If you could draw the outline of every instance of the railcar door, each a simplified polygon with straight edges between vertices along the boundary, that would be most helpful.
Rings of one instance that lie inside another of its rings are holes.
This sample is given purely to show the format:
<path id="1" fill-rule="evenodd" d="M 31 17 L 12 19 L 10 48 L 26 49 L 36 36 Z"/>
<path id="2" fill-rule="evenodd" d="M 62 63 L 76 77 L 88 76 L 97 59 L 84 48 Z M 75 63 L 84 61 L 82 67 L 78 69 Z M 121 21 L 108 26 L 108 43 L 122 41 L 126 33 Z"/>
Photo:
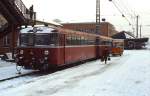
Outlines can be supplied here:
<path id="1" fill-rule="evenodd" d="M 59 51 L 58 49 L 59 53 L 59 58 L 60 56 L 59 60 L 61 61 L 60 64 L 60 65 L 64 65 L 65 63 L 65 47 L 66 45 L 65 34 L 59 34 Z"/>

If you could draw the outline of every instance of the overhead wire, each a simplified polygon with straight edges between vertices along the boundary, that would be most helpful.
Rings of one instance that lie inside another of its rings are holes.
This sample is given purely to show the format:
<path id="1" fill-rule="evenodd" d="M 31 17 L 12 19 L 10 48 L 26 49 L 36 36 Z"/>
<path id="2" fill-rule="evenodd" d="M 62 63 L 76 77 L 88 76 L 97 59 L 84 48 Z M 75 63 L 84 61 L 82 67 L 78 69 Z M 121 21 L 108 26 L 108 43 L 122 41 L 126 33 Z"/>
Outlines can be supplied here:
<path id="1" fill-rule="evenodd" d="M 122 15 L 122 17 L 124 17 L 128 22 L 130 26 L 131 24 L 131 23 L 122 11 L 121 8 L 120 9 L 118 5 L 117 7 L 117 3 L 112 0 L 112 2 L 117 9 Z"/>
<path id="2" fill-rule="evenodd" d="M 132 23 L 135 23 L 136 22 L 136 18 L 135 20 L 136 16 L 136 12 L 132 10 L 131 6 L 129 5 L 131 4 L 127 4 L 129 2 L 126 0 L 126 4 L 124 1 L 123 3 L 123 0 L 117 0 L 120 4 L 120 5 L 125 8 L 122 9 L 126 9 L 123 11 L 127 14 L 125 15 L 131 16 L 129 18 L 131 19 Z"/>
<path id="3" fill-rule="evenodd" d="M 135 30 L 134 26 L 135 24 L 134 23 L 136 22 L 136 19 L 135 19 L 136 15 L 135 15 L 136 13 L 132 10 L 131 9 L 129 10 L 129 8 L 128 7 L 126 7 L 125 3 L 122 0 L 117 0 L 117 1 L 116 0 L 108 0 L 111 1 L 113 4 L 122 15 L 122 17 L 124 17 L 129 24 L 129 26 L 131 26 L 133 31 L 133 34 Z M 126 16 L 132 16 L 130 18 Z M 120 5 L 122 5 L 121 7 Z M 131 23 L 131 22 L 133 22 Z M 126 9 L 126 10 L 125 9 Z M 131 10 L 131 11 L 130 10 Z M 129 18 L 129 19 L 128 18 Z M 131 20 L 131 21 L 130 21 Z"/>

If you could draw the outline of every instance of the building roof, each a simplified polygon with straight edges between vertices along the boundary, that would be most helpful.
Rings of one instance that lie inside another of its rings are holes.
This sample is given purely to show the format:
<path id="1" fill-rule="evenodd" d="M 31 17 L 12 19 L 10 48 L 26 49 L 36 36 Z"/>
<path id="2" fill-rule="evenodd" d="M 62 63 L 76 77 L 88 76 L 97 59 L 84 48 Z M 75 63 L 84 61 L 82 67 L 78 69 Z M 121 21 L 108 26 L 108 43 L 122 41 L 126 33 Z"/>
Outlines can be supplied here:
<path id="1" fill-rule="evenodd" d="M 129 39 L 127 38 L 131 39 L 134 39 L 136 37 L 132 36 L 134 35 L 129 32 L 123 31 L 118 33 L 117 33 L 112 36 L 112 38 L 119 39 Z"/>
<path id="2" fill-rule="evenodd" d="M 44 24 L 56 26 L 62 26 L 62 25 L 56 22 L 51 21 L 49 22 L 42 21 L 38 20 L 36 20 L 36 23 L 39 25 L 44 25 Z"/>
<path id="3" fill-rule="evenodd" d="M 96 24 L 96 22 L 74 22 L 68 23 L 69 22 L 65 23 L 61 23 L 62 25 L 65 24 Z M 99 22 L 102 24 L 108 24 L 113 25 L 111 23 L 107 22 Z"/>

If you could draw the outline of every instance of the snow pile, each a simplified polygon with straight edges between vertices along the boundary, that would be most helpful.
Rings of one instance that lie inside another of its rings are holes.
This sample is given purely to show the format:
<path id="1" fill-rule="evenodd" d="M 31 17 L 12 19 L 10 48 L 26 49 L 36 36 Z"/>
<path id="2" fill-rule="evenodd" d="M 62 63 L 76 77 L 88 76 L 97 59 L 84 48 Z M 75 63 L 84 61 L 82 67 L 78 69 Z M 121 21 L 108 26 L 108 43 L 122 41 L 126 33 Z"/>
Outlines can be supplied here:
<path id="1" fill-rule="evenodd" d="M 29 32 L 33 33 L 35 31 L 37 33 L 51 33 L 54 29 L 55 31 L 55 29 L 51 27 L 47 27 L 43 25 L 42 26 L 38 25 L 34 27 L 30 26 L 26 27 L 28 28 L 24 28 L 20 30 L 22 34 L 23 33 L 31 33 Z"/>

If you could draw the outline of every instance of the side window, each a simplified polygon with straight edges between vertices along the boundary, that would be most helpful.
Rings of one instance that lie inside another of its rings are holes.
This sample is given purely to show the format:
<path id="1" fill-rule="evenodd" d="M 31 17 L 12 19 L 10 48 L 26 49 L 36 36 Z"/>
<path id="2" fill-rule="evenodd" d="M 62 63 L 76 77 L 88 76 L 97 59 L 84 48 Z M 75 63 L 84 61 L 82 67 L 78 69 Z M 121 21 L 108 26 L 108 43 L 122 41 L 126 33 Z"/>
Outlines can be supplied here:
<path id="1" fill-rule="evenodd" d="M 66 39 L 66 43 L 67 45 L 71 45 L 71 39 L 72 41 L 71 35 L 67 35 Z"/>
<path id="2" fill-rule="evenodd" d="M 81 39 L 79 35 L 77 38 L 77 45 L 78 45 L 82 44 L 80 43 Z"/>
<path id="3" fill-rule="evenodd" d="M 84 40 L 85 40 L 84 36 L 81 36 L 80 40 L 81 38 L 81 45 L 84 45 Z"/>
<path id="4" fill-rule="evenodd" d="M 58 45 L 59 45 L 59 37 L 57 33 L 52 33 L 54 34 L 50 34 L 50 38 L 49 45 L 53 45 L 51 46 L 56 45 L 54 46 Z"/>
<path id="5" fill-rule="evenodd" d="M 93 38 L 89 38 L 88 43 L 88 45 L 94 45 L 95 43 L 95 39 Z"/>
<path id="6" fill-rule="evenodd" d="M 36 43 L 34 44 L 39 45 L 49 45 L 50 37 L 50 35 L 48 34 L 36 34 Z"/>
<path id="7" fill-rule="evenodd" d="M 107 40 L 102 40 L 101 43 L 103 45 L 111 45 L 111 41 Z"/>
<path id="8" fill-rule="evenodd" d="M 71 37 L 71 45 L 75 45 L 76 39 L 76 38 L 73 34 Z"/>
<path id="9" fill-rule="evenodd" d="M 35 41 L 35 35 L 33 33 L 29 33 L 28 35 L 27 33 L 27 38 L 28 42 L 27 40 L 28 44 L 27 42 L 28 46 L 34 46 L 34 41 L 35 43 L 34 39 Z"/>
<path id="10" fill-rule="evenodd" d="M 29 40 L 29 36 L 31 33 L 26 34 L 28 33 L 23 33 L 21 34 L 20 35 L 20 42 L 21 46 L 28 46 L 29 45 L 30 47 Z"/>

